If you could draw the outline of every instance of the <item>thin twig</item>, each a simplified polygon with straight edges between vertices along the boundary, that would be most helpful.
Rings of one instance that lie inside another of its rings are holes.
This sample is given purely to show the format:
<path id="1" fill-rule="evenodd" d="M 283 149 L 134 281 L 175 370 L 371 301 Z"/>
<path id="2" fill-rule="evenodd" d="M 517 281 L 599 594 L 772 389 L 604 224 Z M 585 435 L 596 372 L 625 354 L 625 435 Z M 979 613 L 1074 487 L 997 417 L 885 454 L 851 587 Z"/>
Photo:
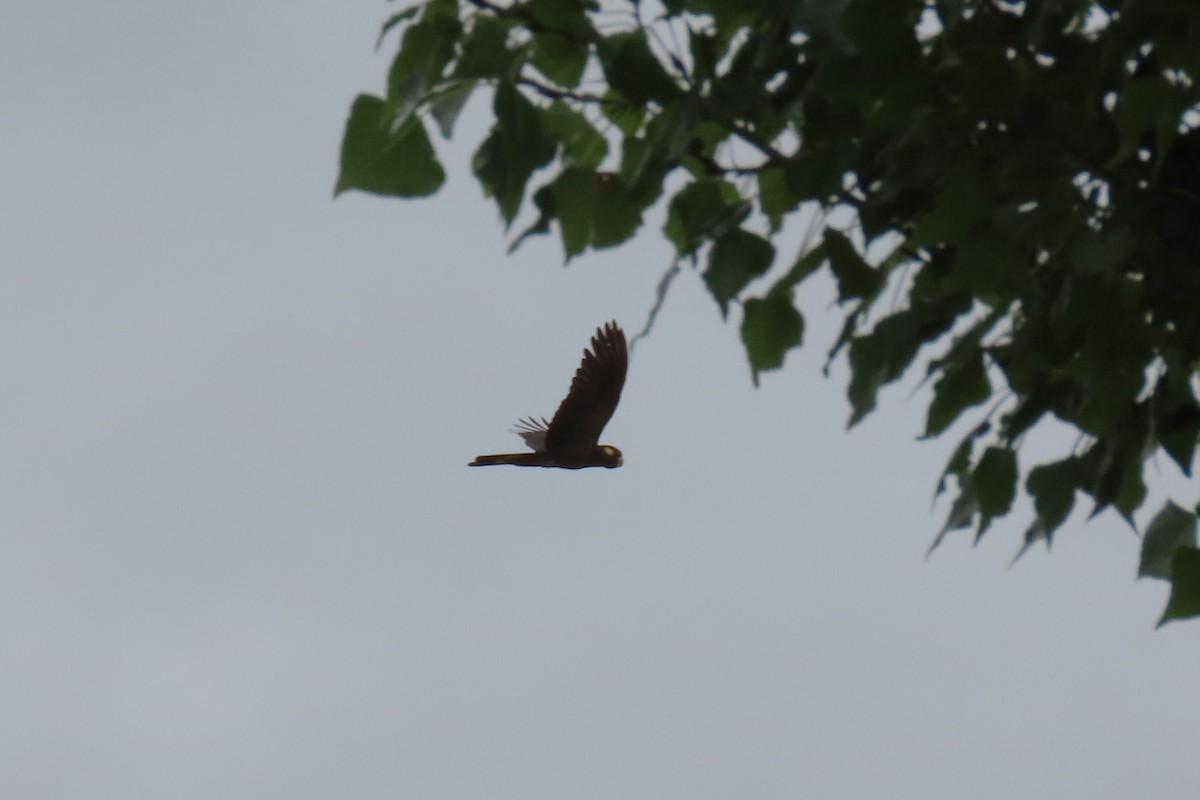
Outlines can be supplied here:
<path id="1" fill-rule="evenodd" d="M 646 322 L 642 330 L 632 337 L 629 342 L 629 346 L 632 351 L 636 342 L 649 334 L 659 312 L 663 306 L 671 284 L 681 270 L 679 257 L 676 257 L 673 261 L 656 286 L 656 299 L 648 314 Z"/>

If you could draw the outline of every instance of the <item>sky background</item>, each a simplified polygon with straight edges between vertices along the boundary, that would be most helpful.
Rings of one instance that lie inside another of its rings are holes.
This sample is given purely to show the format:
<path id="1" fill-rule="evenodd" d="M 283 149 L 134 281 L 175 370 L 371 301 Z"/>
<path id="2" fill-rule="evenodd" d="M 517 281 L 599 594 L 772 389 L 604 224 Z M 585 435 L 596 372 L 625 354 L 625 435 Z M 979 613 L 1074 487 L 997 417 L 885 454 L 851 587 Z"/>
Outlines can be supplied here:
<path id="1" fill-rule="evenodd" d="M 437 142 L 451 179 L 435 199 L 402 202 L 351 193 L 332 200 L 341 130 L 354 94 L 380 91 L 393 46 L 373 51 L 378 26 L 396 7 L 383 2 L 93 3 L 15 3 L 0 30 L 0 270 L 0 796 L 17 799 L 286 798 L 559 799 L 1186 797 L 1195 792 L 1200 626 L 1182 623 L 1154 632 L 1168 586 L 1134 579 L 1139 540 L 1110 513 L 1084 526 L 1079 508 L 1047 554 L 1040 547 L 1008 569 L 1030 511 L 1024 505 L 973 549 L 964 533 L 923 558 L 946 509 L 929 510 L 933 485 L 956 438 L 918 443 L 927 395 L 899 385 L 883 393 L 881 411 L 847 434 L 844 365 L 825 380 L 818 370 L 839 323 L 827 282 L 805 288 L 806 346 L 754 390 L 737 334 L 691 271 L 679 276 L 652 335 L 636 345 L 622 404 L 603 438 L 625 451 L 622 470 L 467 469 L 475 454 L 520 449 L 508 428 L 519 416 L 552 414 L 596 325 L 611 318 L 639 330 L 670 254 L 652 217 L 637 243 L 563 264 L 559 240 L 541 237 L 508 258 L 498 214 L 469 174 L 469 155 L 481 137 L 488 98 L 476 96 L 451 143 Z M 1171 488 L 1183 504 L 1196 498 L 1163 457 L 1144 522 Z M 1053 433 L 1021 454 L 1025 465 L 1072 440 Z"/>

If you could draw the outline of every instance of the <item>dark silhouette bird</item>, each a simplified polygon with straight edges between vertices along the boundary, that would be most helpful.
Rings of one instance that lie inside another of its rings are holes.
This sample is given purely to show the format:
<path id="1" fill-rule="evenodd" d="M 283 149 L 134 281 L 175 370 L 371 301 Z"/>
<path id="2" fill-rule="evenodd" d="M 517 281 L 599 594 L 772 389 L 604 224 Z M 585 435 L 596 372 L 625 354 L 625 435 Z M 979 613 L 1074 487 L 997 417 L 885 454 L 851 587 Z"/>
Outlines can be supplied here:
<path id="1" fill-rule="evenodd" d="M 598 444 L 600 434 L 617 407 L 627 372 L 628 350 L 624 333 L 614 320 L 601 327 L 591 339 L 591 349 L 585 351 L 568 393 L 551 420 L 526 418 L 516 423 L 515 431 L 534 452 L 478 456 L 469 466 L 504 464 L 575 469 L 594 467 L 614 468 L 623 465 L 622 454 L 616 447 Z"/>

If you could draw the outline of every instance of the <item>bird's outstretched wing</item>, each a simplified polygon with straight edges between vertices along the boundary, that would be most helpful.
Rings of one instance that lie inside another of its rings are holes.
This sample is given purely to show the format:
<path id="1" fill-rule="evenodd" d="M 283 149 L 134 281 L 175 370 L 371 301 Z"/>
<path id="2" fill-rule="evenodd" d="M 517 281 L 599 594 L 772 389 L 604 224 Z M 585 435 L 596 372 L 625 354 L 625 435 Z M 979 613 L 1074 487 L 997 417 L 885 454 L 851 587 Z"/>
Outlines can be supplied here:
<path id="1" fill-rule="evenodd" d="M 591 350 L 585 349 L 581 364 L 576 372 L 569 391 L 546 429 L 543 443 L 546 450 L 558 453 L 588 453 L 597 445 L 602 431 L 617 407 L 625 380 L 628 364 L 628 351 L 625 335 L 614 320 L 599 328 L 591 340 Z M 521 433 L 531 445 L 530 433 Z"/>

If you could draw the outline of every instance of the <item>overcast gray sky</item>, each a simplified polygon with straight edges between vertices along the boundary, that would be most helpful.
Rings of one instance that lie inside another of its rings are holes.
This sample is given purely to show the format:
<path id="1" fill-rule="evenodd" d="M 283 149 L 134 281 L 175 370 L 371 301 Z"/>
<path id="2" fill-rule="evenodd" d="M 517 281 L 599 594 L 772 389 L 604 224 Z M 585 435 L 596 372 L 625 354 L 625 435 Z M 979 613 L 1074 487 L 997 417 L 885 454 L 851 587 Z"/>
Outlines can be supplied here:
<path id="1" fill-rule="evenodd" d="M 926 396 L 901 386 L 884 393 L 882 411 L 846 434 L 845 369 L 824 380 L 818 367 L 839 323 L 824 284 L 805 290 L 809 345 L 755 391 L 736 335 L 691 272 L 678 279 L 653 335 L 636 346 L 623 402 L 604 438 L 625 451 L 624 469 L 575 472 L 465 467 L 475 454 L 516 449 L 515 418 L 553 413 L 595 325 L 610 318 L 639 329 L 670 253 L 652 221 L 638 244 L 562 264 L 559 241 L 544 237 L 508 258 L 497 214 L 468 173 L 487 98 L 475 98 L 455 143 L 439 145 L 452 178 L 437 198 L 417 203 L 332 193 L 342 124 L 355 93 L 380 90 L 391 50 L 372 52 L 378 25 L 396 7 L 382 2 L 12 3 L 0 28 L 0 171 L 5 197 L 0 234 L 0 796 L 7 798 L 275 798 L 570 799 L 1188 797 L 1195 791 L 1200 626 L 1176 624 L 1154 633 L 1167 586 L 1133 580 L 1139 541 L 1109 514 L 1084 527 L 1078 510 L 1049 553 L 1037 549 L 1008 570 L 1027 508 L 972 549 L 963 535 L 923 560 L 944 509 L 930 514 L 931 489 L 953 442 L 917 443 Z M 1161 458 L 1162 477 L 1189 503 L 1194 494 Z"/>

